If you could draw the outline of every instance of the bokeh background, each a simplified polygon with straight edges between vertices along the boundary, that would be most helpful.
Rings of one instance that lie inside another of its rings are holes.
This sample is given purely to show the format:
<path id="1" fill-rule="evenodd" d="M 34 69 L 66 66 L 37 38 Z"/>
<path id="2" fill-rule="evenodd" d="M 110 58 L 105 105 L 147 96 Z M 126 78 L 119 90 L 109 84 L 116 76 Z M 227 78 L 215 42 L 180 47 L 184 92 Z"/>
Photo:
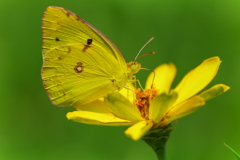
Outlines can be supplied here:
<path id="1" fill-rule="evenodd" d="M 167 144 L 167 152 L 168 160 L 235 160 L 234 155 L 222 143 L 226 143 L 240 153 L 240 103 L 239 99 L 240 83 L 240 1 L 234 0 L 198 0 L 194 1 L 186 0 L 149 0 L 145 1 L 133 0 L 129 1 L 115 0 L 100 1 L 96 0 L 66 0 L 44 0 L 40 1 L 18 0 L 14 1 L 0 0 L 0 9 L 0 94 L 1 103 L 0 110 L 0 160 L 24 160 L 28 159 L 41 160 L 104 160 L 108 159 L 123 160 L 157 160 L 154 152 L 142 141 L 133 141 L 122 134 L 126 127 L 109 127 L 89 125 L 68 121 L 65 116 L 67 112 L 72 111 L 72 108 L 62 108 L 52 105 L 44 90 L 40 74 L 42 64 L 41 45 L 41 20 L 44 10 L 51 5 L 63 7 L 70 10 L 80 16 L 108 36 L 121 50 L 127 61 L 133 60 L 139 50 L 152 36 L 156 38 L 141 53 L 147 53 L 155 50 L 155 55 L 147 56 L 139 60 L 143 67 L 153 69 L 160 64 L 171 62 L 175 63 L 178 69 L 178 73 L 173 85 L 173 88 L 188 71 L 200 64 L 204 60 L 213 56 L 219 56 L 223 62 L 217 76 L 208 87 L 214 84 L 221 83 L 229 85 L 231 89 L 222 95 L 210 101 L 197 112 L 181 119 L 174 124 L 175 128 Z M 143 84 L 149 71 L 142 70 L 136 75 Z"/>

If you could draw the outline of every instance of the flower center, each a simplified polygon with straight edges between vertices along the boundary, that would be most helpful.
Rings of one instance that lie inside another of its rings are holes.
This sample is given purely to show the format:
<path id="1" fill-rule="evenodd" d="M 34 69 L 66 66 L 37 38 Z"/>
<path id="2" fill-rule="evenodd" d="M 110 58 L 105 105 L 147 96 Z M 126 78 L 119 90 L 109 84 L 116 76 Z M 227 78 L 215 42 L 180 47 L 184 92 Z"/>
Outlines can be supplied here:
<path id="1" fill-rule="evenodd" d="M 156 90 L 153 84 L 151 88 L 152 89 L 145 89 L 142 93 L 140 88 L 139 88 L 135 90 L 136 96 L 135 104 L 138 108 L 140 112 L 142 117 L 147 120 L 149 119 L 149 111 L 150 101 L 154 99 L 158 93 L 158 92 L 157 88 Z"/>

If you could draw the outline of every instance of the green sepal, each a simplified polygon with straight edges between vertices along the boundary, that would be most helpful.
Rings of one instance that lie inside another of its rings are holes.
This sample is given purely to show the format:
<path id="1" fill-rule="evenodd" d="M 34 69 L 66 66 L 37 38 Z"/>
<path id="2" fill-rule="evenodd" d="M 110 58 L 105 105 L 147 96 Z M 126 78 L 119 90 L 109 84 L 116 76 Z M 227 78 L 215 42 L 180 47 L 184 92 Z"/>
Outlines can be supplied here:
<path id="1" fill-rule="evenodd" d="M 174 127 L 170 126 L 172 125 L 170 123 L 169 125 L 163 128 L 159 126 L 158 128 L 153 128 L 141 139 L 143 140 L 153 149 L 156 154 L 158 158 L 158 160 L 166 160 L 166 143 L 169 138 L 170 134 Z"/>

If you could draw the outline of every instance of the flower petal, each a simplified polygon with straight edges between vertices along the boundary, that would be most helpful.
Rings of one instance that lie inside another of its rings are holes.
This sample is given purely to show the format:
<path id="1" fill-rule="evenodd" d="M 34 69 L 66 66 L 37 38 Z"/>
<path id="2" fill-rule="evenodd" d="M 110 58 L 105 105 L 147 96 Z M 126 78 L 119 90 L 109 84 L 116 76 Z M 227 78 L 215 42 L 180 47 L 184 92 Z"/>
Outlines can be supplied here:
<path id="1" fill-rule="evenodd" d="M 129 121 L 121 119 L 116 117 L 112 114 L 108 113 L 98 113 L 86 111 L 75 111 L 73 112 L 68 112 L 66 116 L 67 116 L 68 120 L 70 120 L 82 123 L 98 125 L 118 126 L 128 126 L 133 124 Z"/>
<path id="2" fill-rule="evenodd" d="M 174 107 L 169 110 L 165 117 L 166 117 L 164 123 L 163 121 L 164 125 L 165 126 L 174 121 L 180 118 L 190 114 L 196 111 L 199 107 L 204 105 L 205 103 L 204 99 L 199 96 L 195 96 L 190 99 L 181 103 Z"/>
<path id="3" fill-rule="evenodd" d="M 129 137 L 136 141 L 141 139 L 152 127 L 153 126 L 153 122 L 151 121 L 145 122 L 147 121 L 141 121 L 137 123 L 127 129 L 124 133 Z"/>
<path id="4" fill-rule="evenodd" d="M 145 88 L 150 89 L 152 85 L 153 84 L 159 91 L 159 93 L 168 93 L 170 89 L 172 83 L 175 77 L 177 69 L 173 63 L 168 63 L 170 64 L 163 64 L 159 66 L 155 69 L 154 68 L 154 72 L 151 72 L 147 79 Z"/>
<path id="5" fill-rule="evenodd" d="M 128 99 L 120 94 L 121 93 L 116 92 L 115 93 L 111 93 L 105 98 L 105 102 L 107 106 L 111 113 L 120 118 L 128 120 L 132 122 L 136 123 L 142 120 L 144 120 L 141 115 L 137 107 L 132 104 Z"/>
<path id="6" fill-rule="evenodd" d="M 211 99 L 225 92 L 230 89 L 230 87 L 224 84 L 219 84 L 215 85 L 209 89 L 201 93 L 202 94 L 198 95 L 206 101 Z"/>
<path id="7" fill-rule="evenodd" d="M 173 104 L 176 100 L 178 95 L 176 94 L 178 93 L 174 92 L 169 95 L 165 93 L 163 93 L 159 95 L 153 100 L 151 102 L 149 109 L 149 119 L 151 119 L 156 123 L 158 123 L 163 117 L 166 113 L 166 112 Z"/>
<path id="8" fill-rule="evenodd" d="M 110 113 L 106 105 L 103 100 L 104 99 L 98 99 L 98 100 L 88 103 L 84 105 L 76 106 L 78 105 L 72 107 L 75 108 L 77 110 L 89 111 L 93 112 L 104 113 Z"/>
<path id="9" fill-rule="evenodd" d="M 202 62 L 199 66 L 192 70 L 186 75 L 184 77 L 178 85 L 174 90 L 174 91 L 178 92 L 179 96 L 175 104 L 177 104 L 191 97 L 196 94 L 209 84 L 215 76 L 219 68 L 221 62 L 219 58 L 220 57 L 212 57 Z"/>

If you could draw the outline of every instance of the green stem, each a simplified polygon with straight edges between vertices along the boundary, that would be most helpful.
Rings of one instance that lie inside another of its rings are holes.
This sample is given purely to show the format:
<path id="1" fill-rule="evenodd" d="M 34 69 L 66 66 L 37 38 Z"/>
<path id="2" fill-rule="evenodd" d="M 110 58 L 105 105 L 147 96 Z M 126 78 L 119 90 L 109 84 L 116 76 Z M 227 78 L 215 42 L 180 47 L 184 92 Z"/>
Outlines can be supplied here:
<path id="1" fill-rule="evenodd" d="M 171 127 L 170 125 L 164 128 L 159 128 L 151 129 L 148 133 L 148 134 L 143 137 L 143 140 L 153 149 L 156 154 L 158 158 L 158 160 L 166 160 L 166 143 L 169 137 L 171 130 L 172 132 L 173 127 Z"/>

